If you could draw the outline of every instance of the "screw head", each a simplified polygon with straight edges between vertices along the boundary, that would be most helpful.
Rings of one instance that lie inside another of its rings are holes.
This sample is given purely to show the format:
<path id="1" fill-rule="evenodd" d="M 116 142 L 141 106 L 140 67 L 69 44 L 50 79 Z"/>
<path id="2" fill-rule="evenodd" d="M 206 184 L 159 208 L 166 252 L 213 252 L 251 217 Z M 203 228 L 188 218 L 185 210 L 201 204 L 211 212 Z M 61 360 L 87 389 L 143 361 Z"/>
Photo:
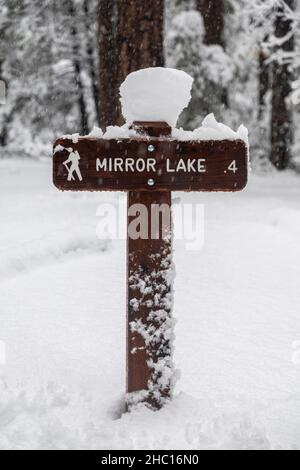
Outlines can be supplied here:
<path id="1" fill-rule="evenodd" d="M 148 146 L 148 151 L 152 153 L 153 151 L 154 153 L 155 149 L 154 144 L 153 146 L 152 144 Z"/>
<path id="2" fill-rule="evenodd" d="M 155 183 L 154 179 L 149 179 L 147 183 L 148 185 L 148 186 L 152 187 L 156 184 Z"/>

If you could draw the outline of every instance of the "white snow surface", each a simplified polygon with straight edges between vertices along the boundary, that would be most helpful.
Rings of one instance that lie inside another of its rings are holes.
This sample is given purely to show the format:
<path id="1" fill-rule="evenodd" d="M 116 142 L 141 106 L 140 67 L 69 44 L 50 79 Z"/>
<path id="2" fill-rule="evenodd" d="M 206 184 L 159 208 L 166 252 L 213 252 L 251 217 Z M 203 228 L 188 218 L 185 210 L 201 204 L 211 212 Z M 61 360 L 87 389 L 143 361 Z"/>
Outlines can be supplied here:
<path id="1" fill-rule="evenodd" d="M 248 132 L 247 128 L 242 124 L 237 131 L 232 130 L 230 127 L 217 121 L 213 113 L 211 113 L 202 121 L 202 126 L 192 131 L 187 131 L 181 128 L 179 129 L 172 126 L 172 138 L 181 141 L 187 141 L 230 140 L 242 140 L 249 146 Z M 108 140 L 113 139 L 126 139 L 135 138 L 139 136 L 138 132 L 127 124 L 120 126 L 109 126 L 104 133 L 100 128 L 94 127 L 89 135 L 90 137 L 106 139 Z M 54 149 L 57 151 L 60 149 Z"/>
<path id="2" fill-rule="evenodd" d="M 126 124 L 122 126 L 108 126 L 105 131 L 103 133 L 102 129 L 95 126 L 88 136 L 93 138 L 100 139 L 104 139 L 108 140 L 115 139 L 119 140 L 126 139 L 134 138 L 138 137 L 138 134 L 135 129 L 131 128 L 130 127 L 130 126 Z"/>
<path id="3" fill-rule="evenodd" d="M 96 237 L 96 210 L 99 203 L 117 204 L 119 196 L 110 193 L 76 194 L 58 192 L 51 184 L 51 162 L 0 160 L 0 299 L 0 449 L 300 449 L 300 290 L 300 192 L 299 179 L 291 174 L 252 175 L 248 188 L 241 194 L 179 194 L 182 203 L 205 203 L 205 245 L 201 252 L 186 252 L 184 242 L 175 242 L 175 260 L 177 275 L 175 285 L 176 348 L 175 361 L 181 372 L 173 402 L 157 413 L 141 407 L 129 414 L 122 414 L 125 378 L 126 245 L 124 241 L 99 241 Z M 6 361 L 1 353 L 6 348 Z"/>
<path id="4" fill-rule="evenodd" d="M 183 109 L 187 107 L 191 98 L 191 91 L 193 83 L 193 78 L 185 72 L 169 68 L 155 67 L 141 70 L 129 74 L 123 83 L 120 88 L 120 92 L 123 116 L 129 125 L 136 121 L 165 121 L 171 126 L 176 126 L 177 120 Z"/>
<path id="5" fill-rule="evenodd" d="M 172 137 L 179 141 L 193 141 L 222 140 L 236 140 L 240 139 L 244 141 L 249 145 L 248 135 L 248 131 L 245 126 L 241 125 L 237 131 L 238 132 L 233 131 L 230 127 L 217 121 L 213 113 L 211 113 L 202 121 L 202 126 L 198 128 L 193 131 L 187 131 L 182 129 L 172 128 Z"/>

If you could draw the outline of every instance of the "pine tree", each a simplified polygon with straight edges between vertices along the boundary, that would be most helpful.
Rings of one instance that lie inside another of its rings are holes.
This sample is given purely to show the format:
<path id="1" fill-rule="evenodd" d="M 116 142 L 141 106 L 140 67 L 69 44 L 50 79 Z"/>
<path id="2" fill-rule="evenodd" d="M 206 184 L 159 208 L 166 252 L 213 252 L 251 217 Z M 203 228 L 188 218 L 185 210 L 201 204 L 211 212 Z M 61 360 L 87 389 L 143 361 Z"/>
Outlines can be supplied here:
<path id="1" fill-rule="evenodd" d="M 5 105 L 1 105 L 0 109 L 1 113 L 0 118 L 1 123 L 0 130 L 0 147 L 7 147 L 11 127 L 17 111 L 26 103 L 29 98 L 25 92 L 21 97 L 14 88 L 15 83 L 12 79 L 12 71 L 13 65 L 11 59 L 10 45 L 16 41 L 17 36 L 13 25 L 17 23 L 22 24 L 26 16 L 26 3 L 23 1 L 17 2 L 12 0 L 8 0 L 1 12 L 0 23 L 0 79 L 3 80 L 6 85 L 7 101 Z M 15 69 L 22 64 L 19 61 L 19 55 L 18 53 L 13 57 Z M 19 31 L 19 38 L 24 38 L 23 32 Z"/>
<path id="2" fill-rule="evenodd" d="M 85 97 L 84 90 L 84 86 L 82 78 L 82 66 L 80 58 L 80 46 L 79 33 L 77 27 L 76 14 L 75 5 L 73 0 L 69 0 L 68 6 L 71 22 L 70 26 L 71 28 L 72 52 L 72 59 L 74 70 L 74 76 L 77 92 L 78 105 L 80 114 L 80 133 L 85 136 L 88 132 L 88 118 Z"/>
<path id="3" fill-rule="evenodd" d="M 197 0 L 197 4 L 198 10 L 201 14 L 203 18 L 204 22 L 205 30 L 205 34 L 204 41 L 206 45 L 211 46 L 218 46 L 225 50 L 225 40 L 224 36 L 225 18 L 225 7 L 224 0 Z M 228 95 L 227 91 L 225 87 L 221 87 L 216 85 L 212 93 L 217 96 L 221 104 L 228 106 Z"/>
<path id="4" fill-rule="evenodd" d="M 224 47 L 224 19 L 225 13 L 224 0 L 197 0 L 197 7 L 203 18 L 205 27 L 205 43 L 208 45 L 219 45 Z"/>
<path id="5" fill-rule="evenodd" d="M 95 15 L 97 9 L 93 8 L 96 3 L 89 0 L 83 0 L 83 8 L 85 31 L 86 55 L 87 64 L 87 68 L 90 76 L 91 88 L 93 99 L 95 111 L 96 119 L 99 126 L 100 124 L 99 100 L 98 79 L 98 73 L 96 61 L 96 56 L 95 52 L 97 49 L 96 28 L 90 27 L 95 24 Z"/>
<path id="6" fill-rule="evenodd" d="M 232 61 L 221 45 L 207 45 L 205 42 L 206 32 L 203 18 L 199 11 L 193 9 L 186 11 L 184 10 L 175 16 L 170 23 L 170 29 L 166 38 L 167 64 L 168 66 L 181 69 L 190 74 L 194 79 L 194 83 L 191 103 L 189 107 L 183 114 L 181 118 L 181 125 L 188 128 L 193 128 L 200 125 L 204 116 L 212 112 L 215 114 L 218 119 L 223 118 L 223 110 L 224 92 L 233 77 L 233 66 Z"/>
<path id="7" fill-rule="evenodd" d="M 79 131 L 86 133 L 95 116 L 95 89 L 93 89 L 93 74 L 97 74 L 96 70 L 91 70 L 91 60 L 95 61 L 97 44 L 95 35 L 96 21 L 95 15 L 97 0 L 88 0 L 88 18 L 86 17 L 85 2 L 81 0 L 45 0 L 42 7 L 39 0 L 5 0 L 5 5 L 1 12 L 0 21 L 0 50 L 1 76 L 7 84 L 7 103 L 0 106 L 0 146 L 13 147 L 15 153 L 35 155 L 49 148 L 49 143 L 59 134 Z M 91 32 L 87 36 L 87 27 Z"/>
<path id="8" fill-rule="evenodd" d="M 266 101 L 266 96 L 269 91 L 271 86 L 270 73 L 270 66 L 267 61 L 269 57 L 269 51 L 265 47 L 261 46 L 259 49 L 258 67 L 259 83 L 259 91 L 258 108 L 259 108 L 258 112 L 259 120 L 263 119 L 265 113 Z"/>
<path id="9" fill-rule="evenodd" d="M 290 62 L 291 57 L 294 51 L 294 36 L 293 21 L 287 11 L 286 7 L 291 11 L 295 9 L 295 0 L 284 0 L 283 4 L 276 7 L 274 24 L 275 28 L 275 36 L 277 39 L 277 44 L 275 47 L 275 54 L 273 62 L 272 77 L 273 81 L 272 86 L 272 99 L 271 142 L 272 146 L 270 159 L 274 166 L 281 170 L 285 169 L 289 166 L 291 158 L 291 149 L 293 136 L 292 127 L 292 112 L 288 99 L 292 90 L 293 68 Z"/>
<path id="10" fill-rule="evenodd" d="M 99 78 L 98 83 L 99 88 L 98 109 L 100 125 L 104 130 L 109 125 L 115 125 L 117 121 L 119 103 L 118 94 L 118 87 L 117 72 L 118 68 L 117 53 L 116 31 L 117 11 L 117 4 L 116 0 L 106 1 L 108 0 L 99 0 L 98 5 L 98 45 L 99 67 Z"/>

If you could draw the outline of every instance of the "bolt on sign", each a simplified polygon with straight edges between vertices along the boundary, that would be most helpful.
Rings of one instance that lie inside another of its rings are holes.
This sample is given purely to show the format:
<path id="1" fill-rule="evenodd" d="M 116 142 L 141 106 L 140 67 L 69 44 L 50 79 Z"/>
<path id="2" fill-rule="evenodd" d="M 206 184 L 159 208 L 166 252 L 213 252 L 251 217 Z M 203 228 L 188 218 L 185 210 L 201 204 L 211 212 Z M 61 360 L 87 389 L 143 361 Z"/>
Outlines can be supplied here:
<path id="1" fill-rule="evenodd" d="M 88 136 L 74 139 L 70 136 L 58 139 L 54 144 L 53 176 L 56 187 L 64 191 L 126 191 L 128 195 L 127 312 L 127 403 L 129 408 L 136 403 L 144 402 L 154 409 L 158 409 L 170 398 L 174 379 L 174 368 L 172 358 L 173 320 L 172 315 L 173 300 L 172 289 L 173 268 L 172 259 L 172 240 L 171 197 L 172 191 L 193 191 L 197 192 L 224 191 L 240 191 L 246 186 L 248 175 L 248 147 L 244 140 L 200 140 L 180 141 L 173 138 L 171 126 L 165 122 L 153 121 L 134 121 L 131 126 L 134 137 L 108 139 Z"/>

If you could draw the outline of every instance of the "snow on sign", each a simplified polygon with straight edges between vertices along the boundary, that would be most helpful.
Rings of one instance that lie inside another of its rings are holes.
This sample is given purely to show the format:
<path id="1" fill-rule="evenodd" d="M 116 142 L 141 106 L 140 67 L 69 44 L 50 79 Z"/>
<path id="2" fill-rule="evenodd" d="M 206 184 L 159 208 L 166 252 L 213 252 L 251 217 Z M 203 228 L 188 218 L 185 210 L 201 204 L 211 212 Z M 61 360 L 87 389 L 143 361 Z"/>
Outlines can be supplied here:
<path id="1" fill-rule="evenodd" d="M 130 74 L 120 88 L 123 114 L 127 124 L 122 127 L 109 127 L 104 135 L 100 129 L 95 129 L 88 137 L 66 136 L 57 140 L 54 146 L 53 171 L 54 183 L 60 190 L 81 191 L 128 191 L 128 203 L 127 354 L 127 402 L 129 407 L 140 402 L 145 402 L 153 408 L 159 408 L 171 397 L 174 380 L 174 367 L 172 359 L 173 320 L 172 315 L 172 280 L 173 276 L 172 249 L 171 191 L 240 191 L 246 186 L 248 174 L 248 148 L 247 131 L 242 125 L 237 133 L 215 120 L 213 114 L 207 117 L 200 128 L 191 133 L 175 127 L 179 115 L 188 104 L 191 96 L 192 78 L 183 72 L 171 69 L 151 68 Z M 162 217 L 165 223 L 161 222 L 160 214 L 154 211 L 158 208 L 168 212 L 169 217 Z M 132 233 L 132 227 L 140 227 L 139 237 Z"/>

